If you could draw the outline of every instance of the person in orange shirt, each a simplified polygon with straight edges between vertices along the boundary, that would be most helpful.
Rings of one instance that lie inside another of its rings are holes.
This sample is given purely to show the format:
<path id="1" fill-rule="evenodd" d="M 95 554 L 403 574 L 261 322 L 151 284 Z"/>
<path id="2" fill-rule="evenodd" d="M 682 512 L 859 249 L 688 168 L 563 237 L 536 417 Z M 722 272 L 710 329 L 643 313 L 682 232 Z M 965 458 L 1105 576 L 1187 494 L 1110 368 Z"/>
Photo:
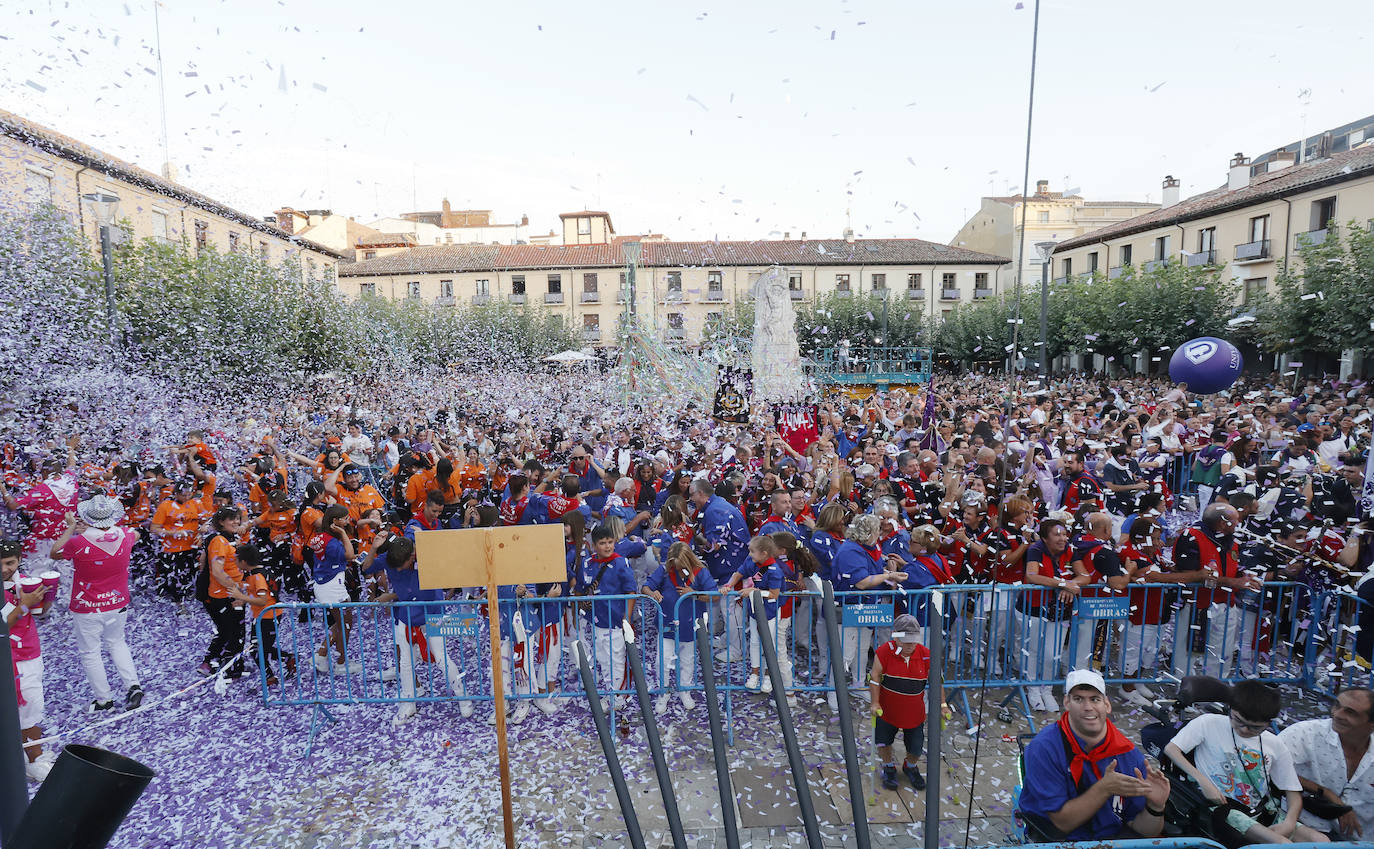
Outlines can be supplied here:
<path id="1" fill-rule="evenodd" d="M 295 656 L 277 649 L 277 621 L 281 611 L 269 608 L 278 603 L 275 593 L 275 583 L 268 574 L 262 562 L 260 549 L 251 545 L 242 545 L 236 551 L 236 556 L 243 574 L 246 593 L 250 598 L 249 609 L 260 634 L 260 654 L 254 651 L 253 655 L 260 662 L 265 673 L 266 685 L 269 689 L 278 685 L 278 680 L 273 665 L 274 661 L 280 661 L 286 677 L 295 673 Z"/>
<path id="2" fill-rule="evenodd" d="M 223 507 L 214 514 L 212 521 L 213 532 L 205 547 L 203 564 L 197 574 L 196 594 L 215 625 L 216 633 L 198 670 L 202 675 L 207 676 L 223 672 L 225 678 L 236 679 L 242 675 L 244 604 L 253 600 L 248 594 L 238 562 L 236 540 L 242 527 L 242 514 L 238 507 Z"/>
<path id="3" fill-rule="evenodd" d="M 478 490 L 484 488 L 487 483 L 486 472 L 476 448 L 468 448 L 465 460 L 460 472 L 460 481 L 463 490 Z"/>
<path id="4" fill-rule="evenodd" d="M 272 490 L 269 496 L 267 507 L 257 518 L 254 523 L 256 529 L 259 548 L 263 552 L 262 565 L 275 580 L 282 581 L 293 567 L 291 550 L 291 541 L 296 528 L 296 506 L 283 490 Z"/>
<path id="5" fill-rule="evenodd" d="M 385 501 L 378 491 L 370 484 L 364 482 L 361 470 L 356 464 L 349 464 L 341 468 L 338 473 L 327 476 L 325 480 L 325 490 L 335 501 L 348 509 L 350 519 L 355 522 L 368 510 L 384 508 Z"/>
<path id="6" fill-rule="evenodd" d="M 430 490 L 438 488 L 437 479 L 437 469 L 426 468 L 415 471 L 406 483 L 405 498 L 412 514 L 417 514 L 422 511 L 426 496 Z M 449 463 L 450 474 L 452 467 Z"/>
<path id="7" fill-rule="evenodd" d="M 199 473 L 199 477 L 183 478 L 174 484 L 171 496 L 160 503 L 150 522 L 150 532 L 161 543 L 156 565 L 156 583 L 158 593 L 180 604 L 184 601 L 196 571 L 199 552 L 197 548 L 202 520 L 211 512 L 215 487 L 215 475 L 206 473 L 193 463 L 193 475 Z M 195 498 L 198 481 L 201 489 L 200 498 Z"/>

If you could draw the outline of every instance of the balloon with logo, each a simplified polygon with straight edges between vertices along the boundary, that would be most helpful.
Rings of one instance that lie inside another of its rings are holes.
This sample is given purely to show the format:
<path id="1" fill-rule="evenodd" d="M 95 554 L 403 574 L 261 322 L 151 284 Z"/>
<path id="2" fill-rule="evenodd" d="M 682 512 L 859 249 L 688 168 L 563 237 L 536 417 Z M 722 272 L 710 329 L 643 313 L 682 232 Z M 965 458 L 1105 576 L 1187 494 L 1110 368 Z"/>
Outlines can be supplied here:
<path id="1" fill-rule="evenodd" d="M 1178 383 L 1186 383 L 1189 391 L 1199 394 L 1209 394 L 1224 391 L 1233 385 L 1239 377 L 1244 366 L 1242 354 L 1230 342 L 1214 337 L 1200 337 L 1188 341 L 1180 346 L 1171 357 L 1169 365 L 1169 378 Z"/>

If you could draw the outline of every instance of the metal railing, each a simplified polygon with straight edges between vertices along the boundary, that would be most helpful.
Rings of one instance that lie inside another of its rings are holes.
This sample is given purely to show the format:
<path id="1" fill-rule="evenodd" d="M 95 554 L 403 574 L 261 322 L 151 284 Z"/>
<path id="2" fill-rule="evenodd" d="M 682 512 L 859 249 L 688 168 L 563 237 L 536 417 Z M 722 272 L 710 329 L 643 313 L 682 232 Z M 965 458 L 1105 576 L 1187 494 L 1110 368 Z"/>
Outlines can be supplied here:
<path id="1" fill-rule="evenodd" d="M 564 301 L 564 297 L 562 292 L 547 292 L 544 296 L 544 302 L 547 304 L 562 304 Z"/>
<path id="2" fill-rule="evenodd" d="M 1297 233 L 1294 238 L 1295 247 L 1299 249 L 1305 247 L 1321 245 L 1326 241 L 1328 233 L 1328 228 L 1322 228 L 1320 229 Z"/>
<path id="3" fill-rule="evenodd" d="M 1215 264 L 1217 250 L 1213 249 L 1186 254 L 1185 264 L 1189 267 L 1197 267 Z"/>
<path id="4" fill-rule="evenodd" d="M 1256 261 L 1270 258 L 1270 240 L 1266 239 L 1235 245 L 1235 260 L 1239 262 Z"/>

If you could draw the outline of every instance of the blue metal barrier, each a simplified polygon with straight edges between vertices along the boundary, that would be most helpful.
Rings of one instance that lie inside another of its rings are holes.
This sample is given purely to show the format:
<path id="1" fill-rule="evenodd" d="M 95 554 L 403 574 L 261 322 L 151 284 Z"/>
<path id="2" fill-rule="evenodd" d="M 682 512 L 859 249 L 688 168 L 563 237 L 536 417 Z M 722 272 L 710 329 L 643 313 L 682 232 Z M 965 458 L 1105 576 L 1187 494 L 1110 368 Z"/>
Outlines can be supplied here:
<path id="1" fill-rule="evenodd" d="M 1086 845 L 1090 845 L 1096 849 L 1225 849 L 1222 844 L 1210 840 L 1198 838 L 1154 838 L 1156 839 L 1096 840 L 1088 842 L 1076 842 L 1070 841 L 1023 844 L 1003 847 L 992 847 L 989 849 L 1082 849 Z M 1291 844 L 1290 845 L 1306 846 L 1309 844 Z M 1314 846 L 1325 844 L 1310 844 Z"/>
<path id="2" fill-rule="evenodd" d="M 1308 674 L 1304 683 L 1307 689 L 1332 698 L 1342 689 L 1374 686 L 1374 673 L 1371 669 L 1370 649 L 1374 642 L 1374 607 L 1349 590 L 1328 590 L 1306 611 L 1308 632 L 1305 667 Z M 1361 633 L 1366 637 L 1361 645 Z"/>

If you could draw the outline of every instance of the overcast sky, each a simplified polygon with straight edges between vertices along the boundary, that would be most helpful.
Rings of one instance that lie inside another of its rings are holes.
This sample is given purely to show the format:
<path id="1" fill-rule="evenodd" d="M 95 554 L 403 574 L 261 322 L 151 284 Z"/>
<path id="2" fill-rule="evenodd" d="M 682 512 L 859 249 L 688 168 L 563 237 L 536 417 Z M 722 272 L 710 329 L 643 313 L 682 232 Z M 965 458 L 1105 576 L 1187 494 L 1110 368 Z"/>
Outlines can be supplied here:
<path id="1" fill-rule="evenodd" d="M 839 236 L 849 209 L 858 235 L 949 240 L 984 196 L 1021 187 L 1034 0 L 763 2 L 433 3 L 169 0 L 159 8 L 170 154 L 186 185 L 255 215 L 280 207 L 329 208 L 364 221 L 417 208 L 491 208 L 502 222 L 528 213 L 535 232 L 557 228 L 559 211 L 608 209 L 619 232 L 660 232 L 679 239 Z M 1314 6 L 1284 2 L 1048 0 L 1042 3 L 1031 177 L 1099 199 L 1158 200 L 1164 174 L 1179 176 L 1185 196 L 1224 183 L 1227 160 L 1236 151 L 1255 154 L 1374 112 L 1369 57 L 1374 47 L 1374 1 L 1338 0 Z M 163 161 L 152 5 L 147 0 L 79 2 L 0 1 L 0 106 L 156 171 Z"/>

